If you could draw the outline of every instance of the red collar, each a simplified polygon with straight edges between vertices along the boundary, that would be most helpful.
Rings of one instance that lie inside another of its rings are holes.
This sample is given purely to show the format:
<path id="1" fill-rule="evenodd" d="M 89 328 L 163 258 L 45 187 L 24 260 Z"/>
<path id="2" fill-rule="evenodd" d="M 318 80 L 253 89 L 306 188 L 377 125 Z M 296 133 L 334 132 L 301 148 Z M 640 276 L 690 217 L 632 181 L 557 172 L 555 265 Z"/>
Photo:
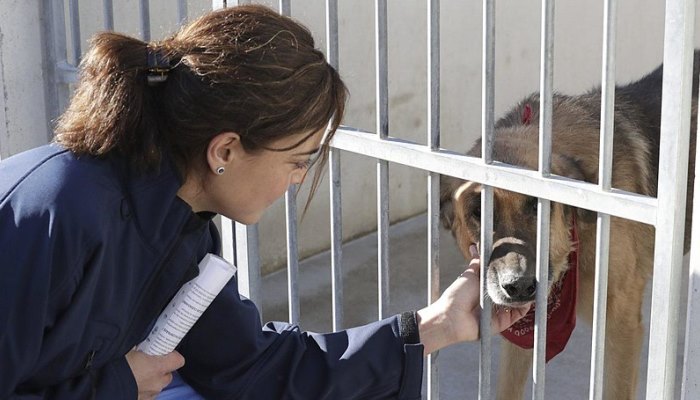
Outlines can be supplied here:
<path id="1" fill-rule="evenodd" d="M 550 360 L 564 349 L 574 329 L 576 322 L 576 306 L 578 283 L 579 258 L 580 246 L 575 215 L 576 210 L 572 210 L 571 228 L 570 233 L 574 248 L 568 255 L 569 268 L 554 286 L 548 298 L 547 313 L 547 333 L 546 362 Z M 502 333 L 503 337 L 517 346 L 527 349 L 533 348 L 534 338 L 534 327 L 535 305 L 533 304 L 529 312 L 524 317 Z"/>

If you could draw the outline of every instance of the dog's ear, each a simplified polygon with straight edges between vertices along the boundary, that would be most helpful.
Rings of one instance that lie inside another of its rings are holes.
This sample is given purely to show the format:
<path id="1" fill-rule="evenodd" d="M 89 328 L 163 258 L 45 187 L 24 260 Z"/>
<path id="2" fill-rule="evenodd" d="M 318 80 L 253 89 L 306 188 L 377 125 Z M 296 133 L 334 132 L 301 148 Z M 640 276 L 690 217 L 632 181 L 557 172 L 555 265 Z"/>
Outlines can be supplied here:
<path id="1" fill-rule="evenodd" d="M 582 161 L 573 157 L 558 155 L 553 159 L 553 172 L 559 175 L 585 182 L 595 183 L 596 177 L 592 178 L 586 174 Z M 570 209 L 576 210 L 577 218 L 584 223 L 594 223 L 597 219 L 597 213 L 593 211 L 585 209 L 568 206 L 564 209 L 568 211 Z"/>
<path id="2" fill-rule="evenodd" d="M 440 177 L 440 220 L 444 229 L 451 230 L 454 219 L 454 208 L 452 198 L 455 189 L 458 185 L 459 179 L 450 176 L 442 175 Z"/>

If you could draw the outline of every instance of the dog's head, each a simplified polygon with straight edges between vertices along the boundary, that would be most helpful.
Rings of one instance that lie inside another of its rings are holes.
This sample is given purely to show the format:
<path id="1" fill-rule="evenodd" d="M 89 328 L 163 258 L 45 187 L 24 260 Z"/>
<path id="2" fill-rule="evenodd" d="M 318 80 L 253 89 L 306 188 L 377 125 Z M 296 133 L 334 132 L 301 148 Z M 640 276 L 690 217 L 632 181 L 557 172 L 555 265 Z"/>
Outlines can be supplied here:
<path id="1" fill-rule="evenodd" d="M 490 259 L 486 272 L 488 293 L 494 303 L 504 305 L 521 305 L 534 301 L 536 284 L 537 198 L 494 188 L 493 235 L 493 245 Z M 481 212 L 481 184 L 444 176 L 441 179 L 441 219 L 443 226 L 451 231 L 464 257 L 470 259 L 469 246 L 475 244 L 479 248 Z M 568 267 L 568 257 L 573 248 L 571 233 L 572 213 L 576 213 L 580 220 L 587 222 L 595 219 L 594 213 L 551 201 L 549 271 L 549 288 L 560 279 Z M 524 140 L 521 134 L 509 139 L 507 135 L 503 135 L 494 141 L 494 157 L 509 164 L 532 168 L 537 167 L 537 141 Z M 584 175 L 577 160 L 552 154 L 552 171 L 556 174 L 582 180 Z M 478 142 L 469 154 L 478 156 L 481 150 Z"/>

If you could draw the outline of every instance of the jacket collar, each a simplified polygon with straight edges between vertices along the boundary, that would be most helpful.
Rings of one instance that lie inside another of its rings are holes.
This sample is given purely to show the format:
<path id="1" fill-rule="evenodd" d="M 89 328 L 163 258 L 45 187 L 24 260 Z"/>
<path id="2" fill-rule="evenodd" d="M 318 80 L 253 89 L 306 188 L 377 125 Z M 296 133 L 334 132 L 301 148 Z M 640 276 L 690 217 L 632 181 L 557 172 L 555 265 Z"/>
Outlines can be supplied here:
<path id="1" fill-rule="evenodd" d="M 208 224 L 215 214 L 211 213 L 194 213 L 189 205 L 176 195 L 182 184 L 182 180 L 179 176 L 175 167 L 169 157 L 164 156 L 159 168 L 145 173 L 137 171 L 122 158 L 116 160 L 117 167 L 120 171 L 123 189 L 125 195 L 120 210 L 123 218 L 133 218 L 145 240 L 155 247 L 160 247 L 159 243 L 167 243 L 176 235 L 183 231 L 189 231 L 203 227 Z"/>

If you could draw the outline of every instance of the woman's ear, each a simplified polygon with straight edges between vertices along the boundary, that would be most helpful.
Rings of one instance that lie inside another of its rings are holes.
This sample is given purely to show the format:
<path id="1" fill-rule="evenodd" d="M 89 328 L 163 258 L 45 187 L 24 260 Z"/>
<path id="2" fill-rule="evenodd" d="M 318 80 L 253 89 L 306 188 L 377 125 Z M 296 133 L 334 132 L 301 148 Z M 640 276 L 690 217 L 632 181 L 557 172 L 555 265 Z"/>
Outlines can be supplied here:
<path id="1" fill-rule="evenodd" d="M 221 175 L 225 170 L 235 159 L 239 158 L 245 153 L 239 135 L 234 132 L 223 132 L 213 137 L 210 141 L 207 150 L 207 160 L 208 168 L 214 173 Z"/>

